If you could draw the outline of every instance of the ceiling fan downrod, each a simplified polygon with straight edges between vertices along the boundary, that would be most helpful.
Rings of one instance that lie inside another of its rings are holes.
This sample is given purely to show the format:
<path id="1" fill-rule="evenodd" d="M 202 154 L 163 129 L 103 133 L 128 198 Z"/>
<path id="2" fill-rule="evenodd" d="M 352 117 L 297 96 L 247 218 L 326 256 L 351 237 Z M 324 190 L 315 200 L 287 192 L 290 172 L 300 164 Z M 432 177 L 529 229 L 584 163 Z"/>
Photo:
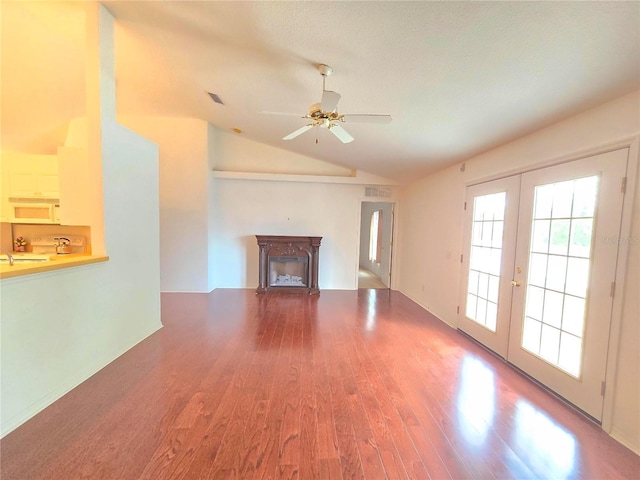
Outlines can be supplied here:
<path id="1" fill-rule="evenodd" d="M 323 91 L 326 90 L 325 85 L 326 77 L 331 75 L 333 73 L 333 69 L 327 65 L 323 64 L 319 64 L 317 68 L 318 68 L 318 70 L 322 76 L 323 80 Z"/>

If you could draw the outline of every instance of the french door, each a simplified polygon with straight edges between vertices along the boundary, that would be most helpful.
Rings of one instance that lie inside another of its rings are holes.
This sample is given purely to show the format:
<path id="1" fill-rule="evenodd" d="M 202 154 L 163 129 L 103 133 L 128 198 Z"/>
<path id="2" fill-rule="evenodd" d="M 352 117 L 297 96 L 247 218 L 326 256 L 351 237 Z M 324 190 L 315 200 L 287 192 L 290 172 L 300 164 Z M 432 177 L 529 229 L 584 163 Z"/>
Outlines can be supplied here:
<path id="1" fill-rule="evenodd" d="M 467 193 L 463 264 L 459 328 L 473 337 L 595 418 L 601 419 L 603 398 L 601 385 L 605 377 L 612 302 L 611 291 L 616 269 L 617 243 L 609 240 L 619 236 L 623 199 L 621 180 L 625 175 L 629 149 L 623 149 L 467 188 Z"/>
<path id="2" fill-rule="evenodd" d="M 511 297 L 512 289 L 510 281 L 514 267 L 518 212 L 518 202 L 520 191 L 520 176 L 516 176 L 468 187 L 467 193 L 464 243 L 467 247 L 463 257 L 463 268 L 465 283 L 460 304 L 462 309 L 457 326 L 503 357 L 507 357 L 511 311 Z"/>

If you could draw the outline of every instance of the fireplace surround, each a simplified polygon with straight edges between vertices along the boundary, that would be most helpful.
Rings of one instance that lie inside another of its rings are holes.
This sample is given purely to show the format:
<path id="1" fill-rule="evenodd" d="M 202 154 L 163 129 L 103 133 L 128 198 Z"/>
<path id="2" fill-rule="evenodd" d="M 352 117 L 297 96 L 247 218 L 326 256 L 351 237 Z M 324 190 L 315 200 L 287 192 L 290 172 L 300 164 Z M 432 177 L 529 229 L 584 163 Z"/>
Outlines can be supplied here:
<path id="1" fill-rule="evenodd" d="M 259 284 L 256 290 L 259 294 L 271 292 L 304 293 L 315 295 L 319 294 L 318 281 L 319 249 L 322 237 L 290 236 L 276 236 L 256 235 L 257 243 L 259 247 Z"/>

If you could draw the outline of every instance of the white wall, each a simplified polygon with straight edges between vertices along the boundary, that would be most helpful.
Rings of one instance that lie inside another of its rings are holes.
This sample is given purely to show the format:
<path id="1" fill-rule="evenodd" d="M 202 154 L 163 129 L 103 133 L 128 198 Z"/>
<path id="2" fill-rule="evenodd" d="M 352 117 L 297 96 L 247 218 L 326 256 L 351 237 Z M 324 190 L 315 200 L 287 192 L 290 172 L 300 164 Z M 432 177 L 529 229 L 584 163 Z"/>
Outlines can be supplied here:
<path id="1" fill-rule="evenodd" d="M 582 152 L 638 135 L 640 131 L 640 92 L 635 92 L 549 127 L 467 161 L 463 173 L 457 165 L 436 173 L 407 187 L 402 196 L 403 215 L 400 220 L 400 264 L 399 289 L 452 326 L 456 326 L 462 232 L 462 206 L 466 184 L 524 169 L 563 157 L 578 156 Z M 640 344 L 638 301 L 640 278 L 639 243 L 640 234 L 638 217 L 640 210 L 637 192 L 636 199 L 627 198 L 627 207 L 633 205 L 633 225 L 625 286 L 618 363 L 617 379 L 607 379 L 609 387 L 615 383 L 607 395 L 614 395 L 611 434 L 637 451 L 640 447 L 640 377 L 638 368 Z"/>
<path id="2" fill-rule="evenodd" d="M 617 374 L 615 379 L 607 379 L 613 390 L 613 413 L 611 434 L 631 448 L 640 455 L 640 304 L 639 300 L 640 294 L 640 169 L 639 167 L 636 184 L 635 200 L 632 204 L 632 227 L 629 237 L 620 240 L 627 243 L 628 247 L 627 269 L 623 297 L 621 330 L 618 339 L 620 343 L 617 359 Z"/>
<path id="3" fill-rule="evenodd" d="M 258 283 L 258 248 L 255 235 L 294 235 L 323 237 L 320 249 L 319 289 L 357 289 L 357 281 L 360 201 L 364 196 L 364 186 L 349 185 L 272 181 L 216 179 L 214 190 L 214 219 L 216 234 L 212 244 L 215 258 L 216 288 L 256 288 Z"/>
<path id="4" fill-rule="evenodd" d="M 1 426 L 3 436 L 15 428 L 86 379 L 143 339 L 160 328 L 158 221 L 157 152 L 155 145 L 117 126 L 111 126 L 104 145 L 105 244 L 110 258 L 108 262 L 47 273 L 1 280 L 0 310 L 1 314 Z M 142 231 L 150 237 L 144 244 L 135 240 Z"/>
<path id="5" fill-rule="evenodd" d="M 161 290 L 167 292 L 207 292 L 220 287 L 253 288 L 257 285 L 257 244 L 248 237 L 258 234 L 276 234 L 323 235 L 323 231 L 333 233 L 321 249 L 321 257 L 335 250 L 336 263 L 340 259 L 340 270 L 348 262 L 348 271 L 337 272 L 335 267 L 321 276 L 325 267 L 321 259 L 320 284 L 328 288 L 355 288 L 359 204 L 356 199 L 364 196 L 364 187 L 360 185 L 335 185 L 328 183 L 314 183 L 321 175 L 323 180 L 336 178 L 363 183 L 385 181 L 379 177 L 348 171 L 340 167 L 253 142 L 240 136 L 224 132 L 199 119 L 121 116 L 119 120 L 128 127 L 157 142 L 160 156 L 160 212 Z M 301 175 L 305 183 L 248 179 L 254 172 L 275 178 L 282 174 Z M 215 177 L 213 170 L 248 176 L 240 179 L 223 179 Z M 343 194 L 357 202 L 345 212 Z M 286 212 L 290 220 L 279 226 L 278 221 Z M 303 215 L 306 210 L 313 212 L 311 216 Z"/>
<path id="6" fill-rule="evenodd" d="M 89 377 L 140 341 L 160 328 L 160 285 L 158 231 L 159 227 L 158 176 L 158 154 L 156 145 L 116 124 L 112 108 L 100 109 L 99 103 L 109 101 L 115 104 L 114 93 L 100 99 L 103 84 L 114 81 L 107 64 L 107 74 L 94 76 L 99 80 L 101 93 L 92 97 L 96 104 L 90 109 L 88 134 L 92 168 L 100 172 L 100 206 L 105 208 L 100 217 L 105 220 L 98 230 L 104 233 L 103 249 L 110 257 L 108 262 L 1 280 L 0 298 L 1 404 L 0 420 L 2 436 L 12 430 Z M 113 18 L 103 6 L 88 3 L 88 34 L 100 35 L 101 73 L 102 61 L 111 62 Z M 139 241 L 141 235 L 148 235 L 144 242 Z"/>
<path id="7" fill-rule="evenodd" d="M 158 144 L 160 160 L 160 287 L 163 292 L 210 292 L 213 288 L 209 281 L 210 274 L 207 260 L 209 253 L 208 247 L 209 229 L 208 201 L 210 184 L 209 177 L 210 173 L 208 150 L 208 125 L 205 121 L 192 118 L 176 118 L 119 116 L 118 120 L 128 127 Z"/>
<path id="8" fill-rule="evenodd" d="M 216 227 L 214 217 L 214 210 L 212 206 L 214 205 L 214 190 L 215 180 L 212 174 L 208 172 L 207 179 L 207 193 L 208 191 L 207 199 L 208 215 L 207 220 L 208 228 L 207 235 L 208 255 L 207 259 L 208 273 L 207 286 L 208 284 L 208 291 L 213 291 L 215 284 L 216 272 L 214 271 L 215 263 L 215 257 L 213 249 L 211 246 L 216 236 Z M 214 169 L 216 158 L 216 148 L 217 140 L 216 129 L 212 124 L 207 124 L 208 134 L 207 136 L 208 144 L 207 150 L 208 154 L 208 160 L 209 172 Z"/>
<path id="9" fill-rule="evenodd" d="M 216 156 L 214 168 L 220 171 L 249 172 L 299 174 L 337 176 L 354 176 L 356 171 L 305 156 L 249 140 L 237 134 L 228 133 L 221 130 L 216 130 Z"/>
<path id="10" fill-rule="evenodd" d="M 363 202 L 361 208 L 360 245 L 359 266 L 377 275 L 386 286 L 389 286 L 390 280 L 389 276 L 391 256 L 390 245 L 392 235 L 393 219 L 393 204 L 386 202 Z M 381 259 L 380 263 L 376 263 L 369 260 L 370 225 L 372 213 L 377 210 L 382 210 L 382 244 Z"/>
<path id="11" fill-rule="evenodd" d="M 360 203 L 365 197 L 365 184 L 384 184 L 388 180 L 362 172 L 352 172 L 341 167 L 247 140 L 239 136 L 215 129 L 215 138 L 213 142 L 212 162 L 216 171 L 230 172 L 237 175 L 227 178 L 215 177 L 211 191 L 210 245 L 215 288 L 256 288 L 258 283 L 258 250 L 255 235 L 284 235 L 323 236 L 320 251 L 319 284 L 321 289 L 357 289 Z M 346 179 L 351 183 L 347 184 L 331 182 L 341 182 Z M 387 185 L 396 184 L 389 180 Z"/>
<path id="12" fill-rule="evenodd" d="M 209 292 L 213 289 L 209 264 L 209 191 L 211 187 L 209 151 L 209 124 L 199 119 L 131 116 L 119 116 L 118 120 L 124 125 L 157 143 L 159 147 L 160 215 L 160 248 L 161 292 Z"/>

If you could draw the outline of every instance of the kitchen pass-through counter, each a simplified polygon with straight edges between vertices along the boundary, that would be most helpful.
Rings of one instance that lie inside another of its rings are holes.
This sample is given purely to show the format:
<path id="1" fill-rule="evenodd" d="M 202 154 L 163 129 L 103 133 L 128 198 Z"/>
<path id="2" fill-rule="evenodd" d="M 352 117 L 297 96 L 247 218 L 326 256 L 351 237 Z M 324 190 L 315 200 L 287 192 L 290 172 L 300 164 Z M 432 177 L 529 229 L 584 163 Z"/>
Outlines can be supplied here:
<path id="1" fill-rule="evenodd" d="M 37 259 L 31 258 L 27 255 L 22 255 L 17 252 L 14 256 L 14 264 L 10 265 L 5 255 L 1 256 L 3 261 L 0 264 L 0 279 L 16 277 L 35 274 L 79 266 L 109 261 L 109 257 L 102 255 L 78 254 L 69 254 L 65 255 L 51 254 L 48 258 L 41 256 Z"/>

